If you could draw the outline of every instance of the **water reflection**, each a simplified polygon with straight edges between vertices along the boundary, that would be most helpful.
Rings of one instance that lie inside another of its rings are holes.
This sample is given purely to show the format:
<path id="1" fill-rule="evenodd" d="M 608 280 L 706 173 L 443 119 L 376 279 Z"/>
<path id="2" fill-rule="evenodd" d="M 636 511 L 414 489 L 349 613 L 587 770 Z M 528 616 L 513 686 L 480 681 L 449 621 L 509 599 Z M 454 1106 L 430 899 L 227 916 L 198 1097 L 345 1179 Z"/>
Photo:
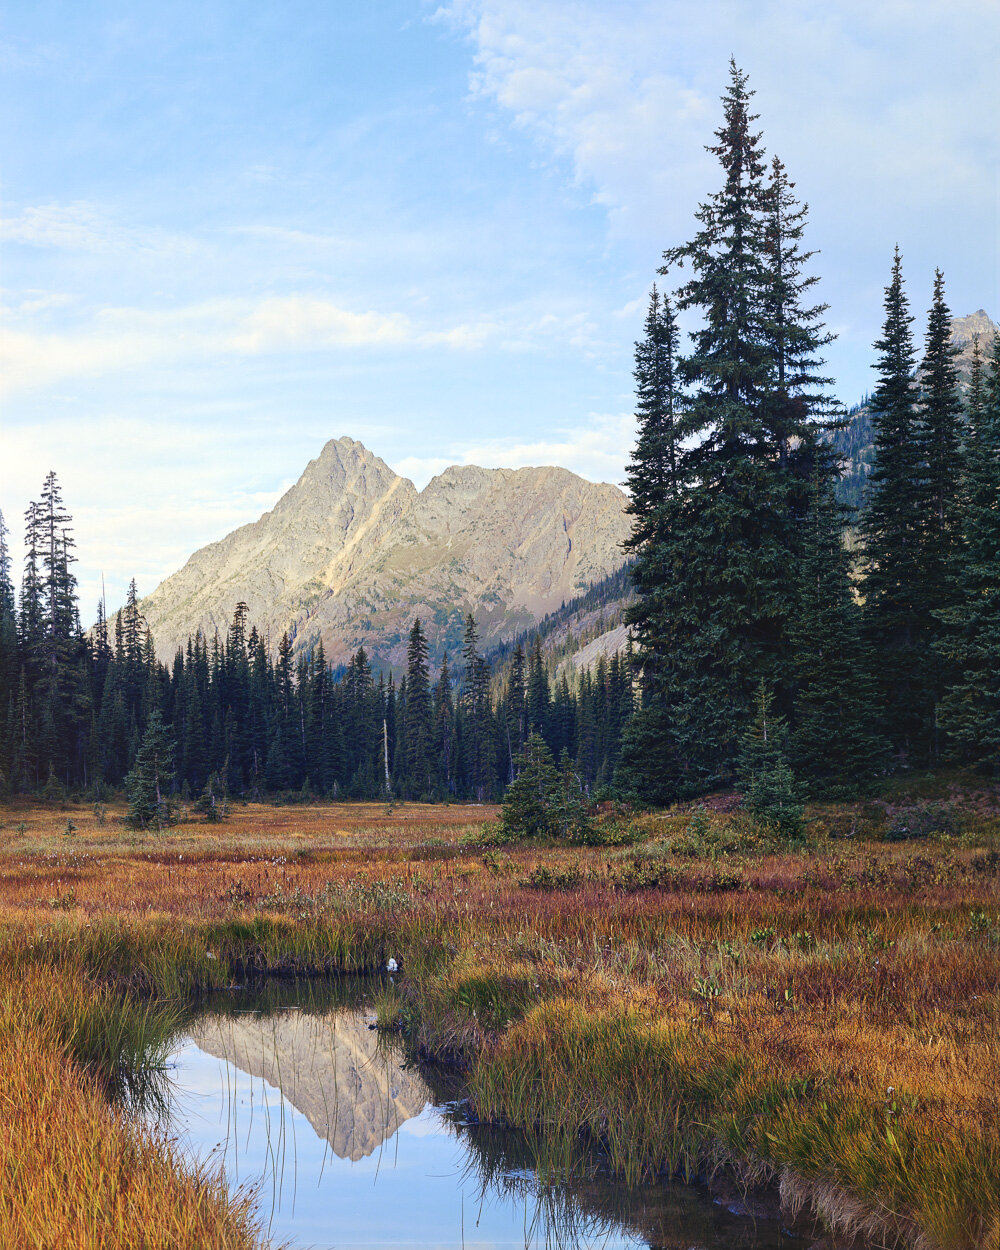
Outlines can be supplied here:
<path id="1" fill-rule="evenodd" d="M 234 999 L 196 1019 L 174 1047 L 167 1115 L 168 1128 L 195 1157 L 219 1161 L 231 1186 L 253 1186 L 275 1243 L 303 1247 L 458 1247 L 581 1250 L 585 1247 L 675 1247 L 679 1250 L 769 1250 L 784 1242 L 779 1224 L 736 1218 L 694 1189 L 658 1184 L 626 1189 L 605 1174 L 598 1156 L 577 1146 L 468 1123 L 454 1090 L 436 1073 L 421 1073 L 369 1026 L 371 1014 L 358 1004 L 358 991 L 340 992 L 353 1006 L 300 999 L 294 1007 L 273 998 L 262 1007 Z"/>

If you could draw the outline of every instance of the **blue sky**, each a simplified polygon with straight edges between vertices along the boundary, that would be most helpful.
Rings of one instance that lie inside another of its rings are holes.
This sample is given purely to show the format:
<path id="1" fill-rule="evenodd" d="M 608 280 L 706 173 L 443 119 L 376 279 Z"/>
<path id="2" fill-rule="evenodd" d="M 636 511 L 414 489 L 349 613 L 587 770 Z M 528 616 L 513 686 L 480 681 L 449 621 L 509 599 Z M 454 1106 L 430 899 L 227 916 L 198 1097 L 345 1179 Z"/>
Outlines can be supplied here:
<path id="1" fill-rule="evenodd" d="M 809 237 L 837 341 L 828 354 L 840 398 L 852 403 L 866 388 L 892 246 L 899 241 L 915 311 L 924 316 L 935 264 L 944 268 L 953 311 L 1000 313 L 997 47 L 1000 13 L 996 0 L 616 0 L 460 0 L 444 7 L 418 0 L 140 3 L 0 3 L 0 506 L 17 538 L 24 508 L 54 466 L 76 519 L 84 615 L 90 616 L 103 569 L 112 602 L 133 574 L 146 592 L 196 548 L 267 509 L 329 437 L 351 434 L 420 484 L 449 463 L 562 463 L 594 479 L 620 481 L 632 438 L 631 351 L 662 249 L 689 236 L 694 208 L 718 177 L 702 146 L 712 138 L 731 52 L 752 77 L 766 147 L 781 156 L 811 209 Z"/>

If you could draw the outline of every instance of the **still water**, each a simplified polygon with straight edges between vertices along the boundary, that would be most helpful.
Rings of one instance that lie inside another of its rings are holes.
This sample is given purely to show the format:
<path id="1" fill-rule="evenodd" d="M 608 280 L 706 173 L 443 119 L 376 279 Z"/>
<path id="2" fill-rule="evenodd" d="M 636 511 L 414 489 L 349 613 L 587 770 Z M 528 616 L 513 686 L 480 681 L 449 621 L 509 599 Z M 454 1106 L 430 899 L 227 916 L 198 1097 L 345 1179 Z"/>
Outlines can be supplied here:
<path id="1" fill-rule="evenodd" d="M 232 995 L 211 1004 L 176 1041 L 168 1061 L 166 1090 L 156 1121 L 191 1157 L 222 1167 L 230 1188 L 251 1188 L 270 1237 L 277 1246 L 349 1249 L 393 1247 L 497 1249 L 669 1247 L 681 1250 L 767 1250 L 791 1244 L 778 1223 L 734 1215 L 697 1188 L 659 1183 L 629 1189 L 608 1176 L 597 1153 L 576 1152 L 571 1159 L 547 1157 L 546 1142 L 467 1122 L 458 1090 L 443 1085 L 440 1075 L 407 1065 L 403 1052 L 369 1028 L 374 1016 L 363 1004 L 363 991 L 341 989 L 338 1003 L 317 998 L 315 989 L 270 989 L 265 996 Z"/>

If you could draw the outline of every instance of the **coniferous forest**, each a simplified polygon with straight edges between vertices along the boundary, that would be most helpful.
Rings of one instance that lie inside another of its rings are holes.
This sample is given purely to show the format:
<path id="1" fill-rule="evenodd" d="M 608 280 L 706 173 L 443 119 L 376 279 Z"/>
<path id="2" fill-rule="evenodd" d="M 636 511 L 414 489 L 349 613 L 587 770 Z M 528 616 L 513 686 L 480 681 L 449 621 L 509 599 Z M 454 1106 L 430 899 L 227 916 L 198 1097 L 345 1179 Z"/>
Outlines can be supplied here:
<path id="1" fill-rule="evenodd" d="M 797 795 L 854 793 L 886 773 L 957 763 L 1000 773 L 1000 336 L 977 347 L 969 385 L 959 383 L 943 276 L 936 274 L 922 345 L 917 340 L 898 249 L 891 265 L 868 413 L 875 439 L 873 468 L 858 509 L 838 502 L 836 436 L 847 420 L 823 374 L 824 305 L 815 301 L 804 205 L 780 159 L 766 159 L 745 76 L 734 65 L 715 144 L 720 186 L 697 210 L 694 237 L 665 251 L 660 275 L 671 289 L 654 288 L 635 358 L 637 437 L 629 468 L 632 647 L 571 680 L 543 649 L 540 632 L 484 655 L 470 615 L 461 652 L 432 671 L 421 621 L 413 621 L 403 674 L 377 672 L 362 648 L 341 671 L 329 667 L 321 645 L 297 658 L 286 634 L 272 651 L 240 603 L 225 636 L 191 638 L 169 666 L 158 662 L 133 583 L 124 607 L 84 631 L 76 589 L 72 520 L 53 471 L 24 517 L 25 561 L 17 594 L 6 525 L 0 517 L 0 784 L 5 792 L 103 795 L 122 788 L 156 794 L 156 811 L 133 813 L 144 824 L 182 798 L 211 813 L 220 797 L 307 796 L 498 799 L 517 775 L 533 730 L 588 794 L 658 804 L 740 784 L 765 742 L 770 766 Z M 699 326 L 684 344 L 677 315 L 696 316 Z"/>

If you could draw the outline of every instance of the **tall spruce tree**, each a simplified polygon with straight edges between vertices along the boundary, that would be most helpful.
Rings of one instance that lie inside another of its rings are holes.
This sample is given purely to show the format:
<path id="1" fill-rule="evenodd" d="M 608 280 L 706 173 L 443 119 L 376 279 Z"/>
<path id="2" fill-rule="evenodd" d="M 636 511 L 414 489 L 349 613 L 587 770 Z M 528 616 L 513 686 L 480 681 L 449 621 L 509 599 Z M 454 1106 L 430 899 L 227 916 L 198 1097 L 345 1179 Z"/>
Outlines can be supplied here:
<path id="1" fill-rule="evenodd" d="M 993 335 L 988 373 L 983 379 L 981 367 L 975 367 L 968 397 L 969 426 L 962 524 L 963 541 L 956 567 L 956 603 L 940 615 L 948 630 L 939 645 L 957 676 L 942 702 L 940 714 L 941 725 L 964 759 L 994 776 L 1000 776 L 1000 333 Z"/>
<path id="2" fill-rule="evenodd" d="M 817 475 L 813 483 L 813 500 L 807 522 L 804 548 L 799 567 L 801 583 L 798 611 L 789 632 L 795 679 L 794 720 L 788 746 L 789 760 L 797 775 L 814 789 L 845 793 L 856 791 L 859 783 L 882 772 L 887 764 L 887 745 L 878 732 L 877 706 L 870 655 L 862 639 L 860 610 L 850 585 L 850 555 L 844 543 L 844 514 L 835 499 L 832 484 Z"/>
<path id="3" fill-rule="evenodd" d="M 930 759 L 935 691 L 926 678 L 933 659 L 929 654 L 928 619 L 922 584 L 922 542 L 926 524 L 926 488 L 921 429 L 916 408 L 915 357 L 908 300 L 905 293 L 900 252 L 896 248 L 890 282 L 885 291 L 885 318 L 882 335 L 876 342 L 879 382 L 870 400 L 875 438 L 875 459 L 868 483 L 862 517 L 864 622 L 867 642 L 878 658 L 879 701 L 884 710 L 886 734 L 903 763 L 924 765 Z"/>
<path id="4" fill-rule="evenodd" d="M 173 813 L 170 796 L 174 778 L 174 757 L 175 745 L 158 709 L 151 714 L 134 765 L 125 782 L 129 800 L 127 819 L 132 828 L 161 828 L 171 822 Z"/>
<path id="5" fill-rule="evenodd" d="M 624 737 L 617 785 L 654 798 L 697 792 L 731 779 L 740 735 L 752 715 L 755 691 L 763 678 L 783 711 L 789 710 L 794 686 L 787 635 L 797 610 L 798 568 L 811 474 L 833 471 L 819 449 L 824 379 L 816 376 L 818 350 L 827 339 L 819 322 L 823 307 L 803 308 L 802 297 L 812 283 L 801 272 L 809 254 L 799 251 L 805 211 L 796 204 L 780 165 L 769 185 L 746 77 L 733 62 L 718 142 L 709 148 L 722 165 L 723 185 L 695 213 L 700 227 L 692 241 L 664 252 L 664 274 L 685 266 L 691 273 L 676 293 L 676 308 L 701 314 L 702 324 L 692 335 L 692 350 L 676 362 L 685 397 L 675 435 L 682 440 L 675 501 L 662 504 L 657 537 L 639 545 L 640 635 L 645 707 Z"/>
<path id="6" fill-rule="evenodd" d="M 946 654 L 937 644 L 941 641 L 943 626 L 940 613 L 956 603 L 955 573 L 961 538 L 961 500 L 958 486 L 963 477 L 963 409 L 956 358 L 959 350 L 951 341 L 951 314 L 944 298 L 944 280 L 941 271 L 936 269 L 932 304 L 929 312 L 925 351 L 920 370 L 920 396 L 917 409 L 922 456 L 923 486 L 923 526 L 921 538 L 919 586 L 925 615 L 929 665 L 924 677 L 934 699 L 929 761 L 936 762 L 941 749 L 936 706 L 955 675 L 948 664 Z"/>
<path id="7" fill-rule="evenodd" d="M 434 789 L 434 765 L 432 705 L 430 685 L 427 641 L 419 618 L 414 621 L 408 640 L 406 686 L 405 730 L 406 746 L 406 790 L 410 797 L 418 798 L 430 796 Z"/>

